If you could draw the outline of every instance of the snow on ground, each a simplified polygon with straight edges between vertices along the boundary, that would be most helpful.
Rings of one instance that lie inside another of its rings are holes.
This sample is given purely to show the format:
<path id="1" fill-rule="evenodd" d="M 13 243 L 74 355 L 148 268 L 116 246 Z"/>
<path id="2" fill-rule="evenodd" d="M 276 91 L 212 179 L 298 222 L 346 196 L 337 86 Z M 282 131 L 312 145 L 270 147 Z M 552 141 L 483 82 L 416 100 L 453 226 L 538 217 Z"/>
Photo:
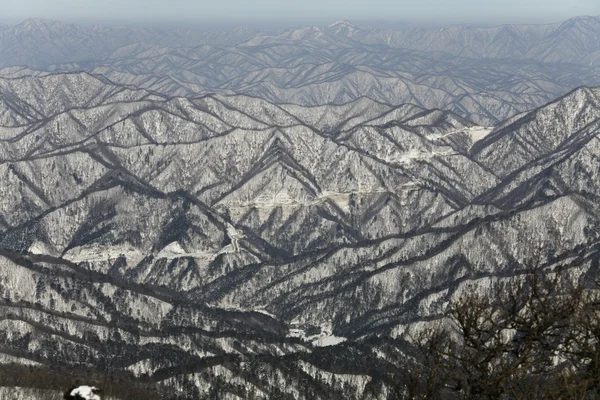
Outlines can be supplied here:
<path id="1" fill-rule="evenodd" d="M 464 133 L 468 135 L 471 139 L 472 143 L 474 143 L 486 137 L 486 136 L 494 129 L 490 127 L 474 126 L 469 128 L 456 130 L 443 134 L 434 134 L 427 137 L 429 140 L 434 141 L 460 133 Z"/>
<path id="2" fill-rule="evenodd" d="M 472 143 L 474 143 L 486 137 L 493 129 L 494 128 L 476 126 L 471 128 L 467 129 L 466 133 L 471 137 Z"/>
<path id="3" fill-rule="evenodd" d="M 337 373 L 337 374 L 321 369 L 308 362 L 300 360 L 298 364 L 303 371 L 313 377 L 318 377 L 331 385 L 335 378 L 336 386 L 342 386 L 347 390 L 354 391 L 356 398 L 363 398 L 363 394 L 365 393 L 365 386 L 373 379 L 367 375 L 343 374 Z"/>
<path id="4" fill-rule="evenodd" d="M 343 337 L 339 337 L 334 335 L 328 331 L 323 331 L 319 334 L 310 336 L 306 336 L 305 330 L 301 329 L 294 328 L 289 330 L 288 337 L 300 338 L 300 339 L 311 342 L 312 346 L 320 347 L 333 346 L 345 342 L 347 339 Z"/>
<path id="5" fill-rule="evenodd" d="M 72 390 L 69 394 L 74 397 L 79 396 L 83 399 L 88 400 L 101 400 L 99 396 L 95 393 L 99 393 L 99 389 L 95 387 L 83 385 Z"/>
<path id="6" fill-rule="evenodd" d="M 30 388 L 16 387 L 0 387 L 0 399 L 21 400 L 64 400 L 63 393 L 59 391 L 46 390 Z"/>
<path id="7" fill-rule="evenodd" d="M 266 315 L 274 319 L 278 319 L 276 316 L 269 312 L 263 309 L 245 309 L 233 304 L 222 302 L 224 303 L 220 303 L 218 307 L 219 307 L 225 310 L 232 311 L 248 313 L 253 312 L 260 313 L 264 315 Z"/>
<path id="8" fill-rule="evenodd" d="M 153 364 L 150 359 L 145 359 L 137 362 L 128 366 L 126 369 L 130 371 L 134 374 L 134 376 L 138 377 L 143 374 L 147 374 L 152 373 L 157 369 L 153 367 Z"/>
<path id="9" fill-rule="evenodd" d="M 128 246 L 106 246 L 91 245 L 87 246 L 77 247 L 68 251 L 63 257 L 75 263 L 84 262 L 92 262 L 113 261 L 123 256 L 127 259 L 128 265 L 136 265 L 145 257 L 140 250 L 132 248 Z M 189 257 L 197 259 L 205 259 L 209 262 L 216 257 L 216 253 L 210 252 L 186 252 L 178 242 L 172 242 L 163 248 L 155 257 L 160 258 L 172 259 L 184 257 Z M 41 244 L 35 243 L 31 245 L 29 251 L 35 254 L 49 254 Z"/>
<path id="10" fill-rule="evenodd" d="M 345 192 L 330 191 L 326 190 L 310 200 L 302 199 L 295 199 L 291 197 L 286 193 L 279 193 L 275 195 L 263 194 L 254 199 L 249 199 L 242 202 L 223 202 L 220 206 L 226 206 L 227 209 L 241 209 L 254 208 L 260 211 L 265 210 L 270 211 L 274 208 L 281 208 L 285 210 L 286 208 L 309 207 L 315 205 L 322 204 L 328 201 L 334 201 L 336 205 L 344 210 L 348 211 L 350 196 L 358 194 L 379 194 L 387 191 L 382 188 L 360 188 L 357 190 L 352 190 Z M 264 219 L 269 217 L 271 213 L 266 213 Z"/>
<path id="11" fill-rule="evenodd" d="M 254 312 L 257 312 L 268 316 L 274 319 L 276 319 L 278 318 L 274 315 L 263 309 L 255 309 Z"/>
<path id="12" fill-rule="evenodd" d="M 48 245 L 39 241 L 34 241 L 29 248 L 28 251 L 33 254 L 42 255 L 50 255 L 54 256 L 58 255 L 56 251 L 52 250 Z"/>
<path id="13" fill-rule="evenodd" d="M 186 252 L 178 242 L 172 242 L 166 246 L 157 254 L 157 258 L 175 258 L 183 256 Z"/>
<path id="14" fill-rule="evenodd" d="M 143 259 L 143 254 L 137 249 L 132 248 L 128 246 L 100 246 L 95 244 L 93 245 L 77 247 L 69 250 L 63 257 L 64 258 L 75 263 L 84 262 L 100 262 L 104 261 L 115 260 L 122 256 L 124 256 L 128 261 L 128 263 L 134 265 Z"/>
<path id="15" fill-rule="evenodd" d="M 452 151 L 438 151 L 426 152 L 420 151 L 416 149 L 411 149 L 411 150 L 399 156 L 392 157 L 388 157 L 386 160 L 387 162 L 404 164 L 408 164 L 416 160 L 430 160 L 435 157 L 442 156 L 449 156 L 457 154 Z"/>
<path id="16" fill-rule="evenodd" d="M 306 338 L 305 331 L 301 329 L 290 329 L 288 335 L 287 335 L 288 337 L 299 338 Z"/>
<path id="17" fill-rule="evenodd" d="M 312 341 L 313 346 L 322 347 L 332 346 L 345 342 L 347 339 L 343 337 L 338 337 L 334 335 L 327 335 L 325 336 L 320 337 L 317 339 Z"/>
<path id="18" fill-rule="evenodd" d="M 0 387 L 0 399 L 15 400 L 64 400 L 64 392 L 62 391 L 33 388 L 15 387 Z M 105 397 L 104 400 L 119 400 L 113 397 Z M 90 399 L 95 399 L 92 396 Z M 100 397 L 95 397 L 97 400 Z"/>
<path id="19" fill-rule="evenodd" d="M 0 353 L 0 364 L 7 364 L 12 363 L 24 365 L 34 365 L 36 366 L 41 365 L 40 363 L 26 358 L 23 358 L 16 356 Z M 0 396 L 0 400 L 4 397 Z"/>
<path id="20" fill-rule="evenodd" d="M 208 263 L 214 259 L 217 254 L 213 252 L 188 252 L 177 242 L 172 242 L 163 248 L 156 256 L 157 259 L 164 258 L 169 260 L 178 258 L 187 257 L 198 259 L 204 259 Z"/>

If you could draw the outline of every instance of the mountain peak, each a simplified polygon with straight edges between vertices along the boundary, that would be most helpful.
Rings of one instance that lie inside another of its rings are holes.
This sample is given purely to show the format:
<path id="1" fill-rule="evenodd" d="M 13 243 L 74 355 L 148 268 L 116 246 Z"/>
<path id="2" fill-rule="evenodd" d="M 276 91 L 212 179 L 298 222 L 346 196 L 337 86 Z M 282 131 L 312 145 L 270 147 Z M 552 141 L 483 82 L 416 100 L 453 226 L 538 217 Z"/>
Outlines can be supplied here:
<path id="1" fill-rule="evenodd" d="M 546 108 L 559 105 L 567 108 L 574 112 L 590 105 L 593 105 L 594 108 L 599 108 L 600 104 L 599 89 L 585 86 L 580 86 L 544 106 L 542 106 L 530 112 L 535 112 L 546 109 Z"/>
<path id="2" fill-rule="evenodd" d="M 66 26 L 67 24 L 63 22 L 47 19 L 36 17 L 27 19 L 15 27 L 28 30 L 46 30 L 50 27 Z"/>
<path id="3" fill-rule="evenodd" d="M 533 118 L 537 115 L 553 112 L 561 112 L 570 117 L 577 115 L 581 117 L 578 113 L 587 107 L 591 107 L 600 110 L 600 89 L 583 86 L 581 86 L 550 102 L 537 108 L 514 116 L 497 125 L 498 129 L 514 124 L 523 122 Z"/>
<path id="4" fill-rule="evenodd" d="M 360 31 L 361 30 L 368 29 L 369 27 L 357 25 L 349 21 L 342 19 L 341 19 L 328 26 L 328 29 L 335 30 L 333 31 L 339 32 L 343 31 L 348 32 Z"/>
<path id="5" fill-rule="evenodd" d="M 588 16 L 578 16 L 569 19 L 559 24 L 559 29 L 568 29 L 579 28 L 592 27 L 596 27 L 600 25 L 600 17 Z"/>
<path id="6" fill-rule="evenodd" d="M 329 28 L 340 27 L 354 27 L 354 25 L 350 22 L 346 20 L 342 19 L 340 19 L 329 25 Z"/>
<path id="7" fill-rule="evenodd" d="M 50 20 L 38 17 L 32 17 L 34 18 L 29 18 L 25 20 L 20 24 L 18 25 L 23 26 L 35 26 L 46 25 L 50 23 L 59 23 L 56 21 Z"/>

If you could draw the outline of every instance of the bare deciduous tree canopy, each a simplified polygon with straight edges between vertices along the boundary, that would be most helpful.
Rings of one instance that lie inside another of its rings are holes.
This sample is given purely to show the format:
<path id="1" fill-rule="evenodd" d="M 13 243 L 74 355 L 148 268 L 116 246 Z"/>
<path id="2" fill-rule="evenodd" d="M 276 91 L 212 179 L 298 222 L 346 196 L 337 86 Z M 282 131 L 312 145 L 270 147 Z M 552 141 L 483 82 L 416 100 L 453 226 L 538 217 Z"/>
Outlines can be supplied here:
<path id="1" fill-rule="evenodd" d="M 498 282 L 488 292 L 474 291 L 463 296 L 448 306 L 449 321 L 414 335 L 422 358 L 407 379 L 406 394 L 408 398 L 529 399 L 587 399 L 600 397 L 599 362 L 600 314 L 598 290 L 583 278 L 575 277 L 567 271 L 532 270 L 525 278 Z"/>

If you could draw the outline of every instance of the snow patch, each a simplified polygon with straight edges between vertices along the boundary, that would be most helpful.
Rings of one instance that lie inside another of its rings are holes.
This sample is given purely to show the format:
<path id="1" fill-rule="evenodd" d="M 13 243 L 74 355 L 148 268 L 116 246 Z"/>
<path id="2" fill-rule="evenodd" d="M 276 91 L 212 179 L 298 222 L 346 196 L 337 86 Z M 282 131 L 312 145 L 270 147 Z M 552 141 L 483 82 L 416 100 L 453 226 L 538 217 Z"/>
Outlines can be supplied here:
<path id="1" fill-rule="evenodd" d="M 83 246 L 74 248 L 68 251 L 63 257 L 64 258 L 75 263 L 84 262 L 98 262 L 115 260 L 122 256 L 123 256 L 128 260 L 128 264 L 136 265 L 143 258 L 143 254 L 139 250 L 126 246 L 101 246 L 93 244 L 95 245 Z"/>
<path id="2" fill-rule="evenodd" d="M 307 336 L 305 330 L 296 328 L 292 328 L 294 329 L 290 329 L 287 336 L 294 338 L 299 338 L 305 341 L 311 342 L 312 345 L 318 347 L 322 347 L 333 346 L 345 342 L 347 338 L 335 336 L 331 332 L 327 331 L 323 331 L 317 335 Z"/>
<path id="3" fill-rule="evenodd" d="M 101 400 L 97 394 L 100 390 L 98 388 L 91 386 L 85 386 L 85 385 L 74 389 L 70 392 L 70 396 L 77 399 L 77 396 L 85 400 Z"/>
<path id="4" fill-rule="evenodd" d="M 306 336 L 305 331 L 301 329 L 290 329 L 287 336 L 289 337 L 296 338 L 305 338 Z"/>
<path id="5" fill-rule="evenodd" d="M 172 242 L 166 246 L 157 254 L 157 258 L 165 258 L 169 259 L 176 258 L 184 256 L 186 252 L 178 242 Z"/>
<path id="6" fill-rule="evenodd" d="M 214 259 L 218 255 L 213 252 L 188 252 L 177 242 L 172 242 L 163 248 L 156 256 L 157 260 L 162 258 L 170 260 L 184 257 L 193 258 L 199 260 L 205 260 L 207 264 Z"/>
<path id="7" fill-rule="evenodd" d="M 255 309 L 254 312 L 257 312 L 268 316 L 274 319 L 276 319 L 278 318 L 274 315 L 263 309 Z"/>
<path id="8" fill-rule="evenodd" d="M 427 139 L 431 141 L 435 141 L 454 135 L 458 134 L 463 133 L 470 137 L 472 144 L 484 138 L 494 129 L 490 127 L 474 126 L 469 128 L 463 129 L 454 130 L 443 134 L 434 134 L 427 136 Z"/>
<path id="9" fill-rule="evenodd" d="M 326 335 L 328 336 L 324 336 L 312 341 L 313 346 L 322 347 L 332 346 L 345 342 L 347 339 L 343 337 L 338 337 L 334 335 Z"/>
<path id="10" fill-rule="evenodd" d="M 47 244 L 46 244 L 39 241 L 34 241 L 29 248 L 28 251 L 33 254 L 40 255 L 53 255 L 53 256 L 57 255 L 55 250 L 54 252 Z"/>
<path id="11" fill-rule="evenodd" d="M 484 138 L 490 134 L 491 131 L 492 133 L 493 128 L 476 126 L 476 127 L 469 128 L 466 132 L 470 137 L 472 141 L 472 143 L 474 143 Z"/>
<path id="12" fill-rule="evenodd" d="M 417 160 L 423 160 L 427 161 L 439 156 L 446 156 L 455 155 L 456 153 L 452 151 L 436 151 L 426 152 L 420 151 L 416 149 L 411 149 L 411 150 L 399 156 L 392 157 L 388 157 L 385 161 L 392 163 L 409 164 Z"/>

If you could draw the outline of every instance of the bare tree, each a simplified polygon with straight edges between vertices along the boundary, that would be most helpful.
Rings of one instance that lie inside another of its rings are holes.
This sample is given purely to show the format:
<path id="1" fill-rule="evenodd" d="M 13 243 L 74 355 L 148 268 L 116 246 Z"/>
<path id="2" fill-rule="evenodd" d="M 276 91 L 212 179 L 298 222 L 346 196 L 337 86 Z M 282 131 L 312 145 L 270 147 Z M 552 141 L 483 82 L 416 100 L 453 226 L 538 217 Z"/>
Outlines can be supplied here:
<path id="1" fill-rule="evenodd" d="M 579 399 L 600 398 L 600 300 L 598 287 L 592 287 L 583 280 L 565 270 L 532 269 L 526 276 L 496 282 L 487 292 L 474 289 L 448 305 L 446 323 L 422 333 L 414 340 L 422 355 L 412 377 L 407 379 L 407 397 L 416 398 L 521 399 Z"/>

